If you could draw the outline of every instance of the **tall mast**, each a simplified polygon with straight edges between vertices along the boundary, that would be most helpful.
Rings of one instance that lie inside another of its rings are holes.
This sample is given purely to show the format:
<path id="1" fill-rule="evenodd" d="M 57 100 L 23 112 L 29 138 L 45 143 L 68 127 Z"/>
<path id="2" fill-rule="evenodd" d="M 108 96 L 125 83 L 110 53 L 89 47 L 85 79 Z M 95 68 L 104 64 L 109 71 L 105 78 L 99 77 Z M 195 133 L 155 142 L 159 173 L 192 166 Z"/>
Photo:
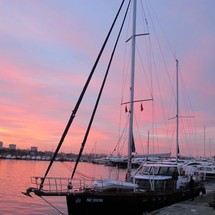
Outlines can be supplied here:
<path id="1" fill-rule="evenodd" d="M 179 146 L 179 139 L 178 141 L 179 135 L 179 91 L 178 87 L 179 89 L 178 82 L 178 61 L 176 58 L 176 98 L 177 96 L 176 101 L 176 162 L 178 162 Z"/>
<path id="2" fill-rule="evenodd" d="M 206 157 L 205 152 L 205 144 L 206 132 L 206 127 L 204 125 L 204 159 Z"/>
<path id="3" fill-rule="evenodd" d="M 132 35 L 132 45 L 131 49 L 132 53 L 131 64 L 131 74 L 130 93 L 130 116 L 129 127 L 129 131 L 128 150 L 128 166 L 127 168 L 128 180 L 130 179 L 131 163 L 132 152 L 133 136 L 133 113 L 134 89 L 134 85 L 135 67 L 135 55 L 136 37 L 135 39 L 136 31 L 136 12 L 137 0 L 133 0 L 133 16 Z"/>

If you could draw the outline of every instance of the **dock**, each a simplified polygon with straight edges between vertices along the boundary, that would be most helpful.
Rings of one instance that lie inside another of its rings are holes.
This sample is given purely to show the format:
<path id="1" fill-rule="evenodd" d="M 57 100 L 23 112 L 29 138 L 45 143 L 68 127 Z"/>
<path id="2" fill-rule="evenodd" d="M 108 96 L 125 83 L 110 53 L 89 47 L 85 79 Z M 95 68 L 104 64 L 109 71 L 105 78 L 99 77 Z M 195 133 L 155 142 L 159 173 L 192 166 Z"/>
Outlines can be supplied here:
<path id="1" fill-rule="evenodd" d="M 215 203 L 215 190 L 210 190 L 204 195 L 197 196 L 192 202 L 191 199 L 174 204 L 149 213 L 149 215 L 183 215 L 181 214 L 188 215 L 215 215 L 215 208 L 210 204 L 214 205 Z"/>

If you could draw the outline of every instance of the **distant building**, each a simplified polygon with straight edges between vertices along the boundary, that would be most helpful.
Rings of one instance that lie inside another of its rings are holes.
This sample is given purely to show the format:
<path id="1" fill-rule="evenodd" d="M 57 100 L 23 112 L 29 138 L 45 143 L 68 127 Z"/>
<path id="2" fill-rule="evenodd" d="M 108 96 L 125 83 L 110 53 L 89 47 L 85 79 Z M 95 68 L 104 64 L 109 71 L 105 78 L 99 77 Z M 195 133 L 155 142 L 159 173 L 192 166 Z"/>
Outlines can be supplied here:
<path id="1" fill-rule="evenodd" d="M 0 149 L 4 148 L 3 147 L 3 142 L 0 141 Z"/>
<path id="2" fill-rule="evenodd" d="M 9 144 L 9 149 L 16 149 L 16 145 L 14 144 Z"/>
<path id="3" fill-rule="evenodd" d="M 34 146 L 32 147 L 31 148 L 32 153 L 33 152 L 37 152 L 38 148 Z"/>

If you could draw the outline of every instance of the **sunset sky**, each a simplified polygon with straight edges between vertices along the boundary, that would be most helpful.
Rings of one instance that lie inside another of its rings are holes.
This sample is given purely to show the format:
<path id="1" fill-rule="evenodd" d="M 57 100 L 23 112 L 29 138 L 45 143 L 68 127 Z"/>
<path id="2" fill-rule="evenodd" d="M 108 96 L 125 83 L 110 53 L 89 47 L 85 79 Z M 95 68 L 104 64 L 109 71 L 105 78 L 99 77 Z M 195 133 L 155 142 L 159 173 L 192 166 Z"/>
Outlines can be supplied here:
<path id="1" fill-rule="evenodd" d="M 80 0 L 76 1 L 64 0 L 0 0 L 0 139 L 6 148 L 10 144 L 16 144 L 18 148 L 25 149 L 35 145 L 40 150 L 55 150 L 85 82 L 92 68 L 120 5 L 121 0 Z M 147 153 L 147 140 L 149 131 L 149 153 L 162 152 L 170 152 L 175 155 L 175 119 L 168 120 L 176 115 L 175 96 L 175 59 L 179 60 L 180 111 L 179 142 L 182 155 L 205 156 L 211 156 L 215 154 L 215 27 L 215 0 L 138 0 L 138 10 L 144 11 L 143 15 L 138 16 L 137 33 L 149 33 L 150 35 L 137 38 L 139 47 L 137 53 L 137 67 L 138 73 L 142 66 L 145 72 L 136 76 L 135 83 L 137 87 L 135 93 L 135 100 L 153 98 L 153 102 L 142 102 L 144 110 L 140 111 L 141 103 L 135 103 L 135 140 L 137 153 Z M 126 57 L 130 58 L 130 41 L 125 42 L 131 35 L 128 25 L 131 21 L 131 9 L 127 17 L 124 31 L 114 59 L 97 113 L 84 152 L 112 153 L 124 128 L 129 113 L 125 111 L 126 105 L 119 105 L 128 101 L 129 88 L 128 84 L 130 64 Z M 108 53 L 104 53 L 95 74 L 95 78 L 90 86 L 90 91 L 86 95 L 63 146 L 61 151 L 78 153 L 78 151 L 92 111 L 96 93 L 100 87 L 102 75 L 106 68 L 116 36 L 113 36 L 111 43 L 107 48 Z M 149 54 L 140 55 L 143 50 L 147 50 Z M 120 25 L 122 18 L 121 14 L 116 27 Z M 123 140 L 119 148 L 127 143 Z M 128 1 L 125 1 L 124 12 Z"/>

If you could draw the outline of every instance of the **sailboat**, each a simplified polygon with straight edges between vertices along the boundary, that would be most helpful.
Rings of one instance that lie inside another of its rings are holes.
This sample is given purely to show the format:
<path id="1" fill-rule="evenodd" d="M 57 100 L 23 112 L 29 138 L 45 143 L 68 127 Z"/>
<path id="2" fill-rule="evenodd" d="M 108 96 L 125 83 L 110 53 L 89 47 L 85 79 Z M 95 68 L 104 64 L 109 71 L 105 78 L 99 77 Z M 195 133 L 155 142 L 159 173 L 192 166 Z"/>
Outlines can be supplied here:
<path id="1" fill-rule="evenodd" d="M 82 91 L 61 138 L 44 176 L 40 177 L 31 177 L 34 187 L 28 188 L 24 194 L 29 196 L 33 193 L 38 196 L 65 196 L 69 215 L 99 215 L 104 214 L 121 215 L 140 215 L 189 198 L 192 196 L 187 178 L 181 175 L 181 166 L 177 164 L 145 163 L 138 168 L 135 172 L 132 172 L 131 163 L 132 156 L 133 136 L 134 83 L 135 63 L 135 45 L 136 37 L 141 35 L 136 34 L 136 18 L 137 0 L 130 0 L 127 6 L 126 13 L 133 3 L 133 20 L 132 35 L 130 38 L 132 45 L 130 93 L 129 126 L 129 130 L 127 164 L 127 172 L 125 181 L 108 179 L 104 179 L 89 181 L 74 180 L 74 175 L 81 157 L 94 117 L 106 78 L 106 74 L 87 129 L 77 160 L 70 178 L 60 178 L 47 177 L 50 169 L 58 153 L 78 109 L 93 74 L 94 70 L 117 18 L 125 1 L 123 0 L 118 11 L 101 51 Z M 198 195 L 202 189 L 203 184 L 196 175 L 194 195 Z M 179 176 L 178 180 L 174 181 L 172 174 L 176 170 Z M 110 64 L 108 66 L 107 72 L 108 72 Z"/>

